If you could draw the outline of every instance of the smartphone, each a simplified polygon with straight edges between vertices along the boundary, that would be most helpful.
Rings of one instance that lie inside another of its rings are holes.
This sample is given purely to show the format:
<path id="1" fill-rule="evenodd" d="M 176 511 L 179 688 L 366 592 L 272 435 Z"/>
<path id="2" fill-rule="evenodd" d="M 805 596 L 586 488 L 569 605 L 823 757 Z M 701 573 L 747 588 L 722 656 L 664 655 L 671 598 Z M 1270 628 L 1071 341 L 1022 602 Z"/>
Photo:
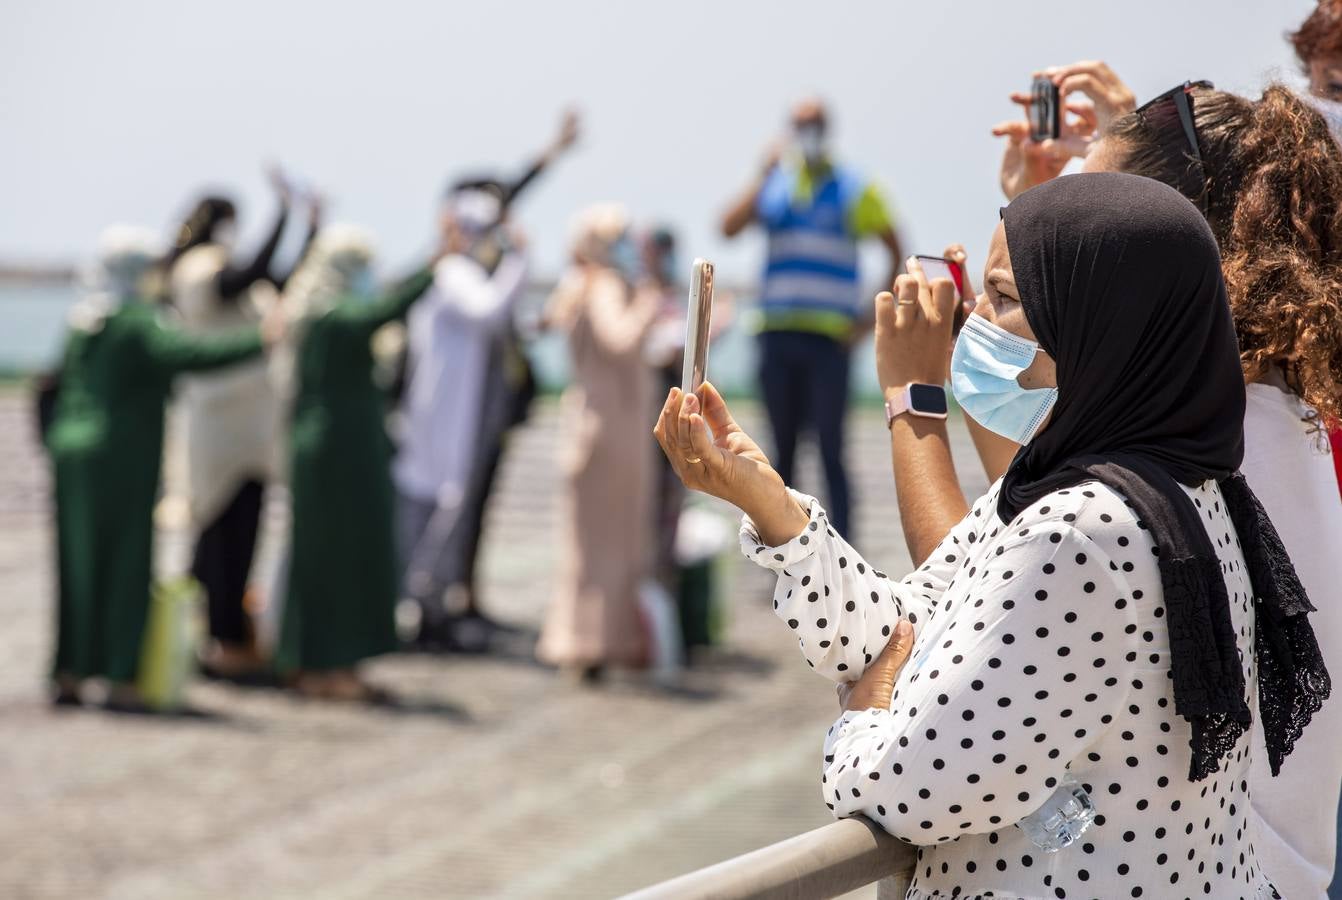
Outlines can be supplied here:
<path id="1" fill-rule="evenodd" d="M 957 301 L 952 326 L 953 333 L 958 334 L 965 318 L 965 288 L 961 266 L 942 257 L 917 255 L 916 258 L 928 282 L 940 278 L 948 279 L 955 285 Z"/>
<path id="2" fill-rule="evenodd" d="M 1037 142 L 1058 138 L 1060 133 L 1060 109 L 1058 88 L 1049 77 L 1038 76 L 1033 79 L 1031 87 L 1031 103 L 1029 109 L 1029 119 L 1031 131 L 1031 139 Z"/>
<path id="3" fill-rule="evenodd" d="M 688 302 L 688 311 L 681 391 L 687 393 L 696 392 L 705 381 L 713 296 L 714 265 L 703 258 L 696 258 L 693 263 Z"/>

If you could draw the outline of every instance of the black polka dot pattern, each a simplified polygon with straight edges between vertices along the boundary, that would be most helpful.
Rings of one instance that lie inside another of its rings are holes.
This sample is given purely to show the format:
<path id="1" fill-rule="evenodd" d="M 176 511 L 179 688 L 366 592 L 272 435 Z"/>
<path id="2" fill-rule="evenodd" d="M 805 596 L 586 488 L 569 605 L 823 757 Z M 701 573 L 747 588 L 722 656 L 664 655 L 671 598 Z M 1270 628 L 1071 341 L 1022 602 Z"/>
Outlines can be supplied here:
<path id="1" fill-rule="evenodd" d="M 1249 826 L 1250 739 L 1247 734 L 1219 772 L 1203 782 L 1189 782 L 1189 726 L 1174 710 L 1161 586 L 1153 542 L 1121 495 L 1095 482 L 1051 493 L 1004 528 L 997 519 L 995 486 L 919 568 L 900 581 L 889 581 L 828 528 L 818 502 L 797 494 L 811 514 L 810 541 L 763 548 L 748 518 L 741 531 L 746 556 L 779 573 L 774 608 L 796 636 L 808 664 L 833 681 L 853 680 L 880 651 L 900 616 L 915 625 L 915 645 L 894 689 L 890 709 L 844 712 L 825 737 L 822 793 L 836 817 L 864 814 L 901 839 L 921 846 L 911 898 L 1040 897 L 1276 897 L 1255 856 Z M 1256 708 L 1252 600 L 1239 546 L 1214 482 L 1187 491 L 1204 511 L 1225 572 L 1252 709 Z M 1055 854 L 1043 854 L 1014 824 L 1040 807 L 1068 772 L 1085 786 L 1097 806 L 1097 819 L 1081 841 Z"/>

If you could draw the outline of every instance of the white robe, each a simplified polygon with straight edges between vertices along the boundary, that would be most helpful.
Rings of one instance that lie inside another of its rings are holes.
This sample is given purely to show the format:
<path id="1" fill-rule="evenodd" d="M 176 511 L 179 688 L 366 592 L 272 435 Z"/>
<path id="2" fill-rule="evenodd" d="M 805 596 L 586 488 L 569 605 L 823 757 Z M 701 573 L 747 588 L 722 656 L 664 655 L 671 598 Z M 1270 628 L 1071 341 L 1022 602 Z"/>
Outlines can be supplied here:
<path id="1" fill-rule="evenodd" d="M 245 480 L 268 480 L 275 468 L 279 431 L 279 409 L 264 357 L 214 373 L 182 377 L 178 382 L 177 397 L 169 418 L 170 440 L 165 476 L 168 493 L 186 502 L 192 524 L 199 529 L 207 526 L 222 512 Z M 219 296 L 216 279 L 227 263 L 227 252 L 216 244 L 203 244 L 185 253 L 172 269 L 171 286 L 174 303 L 183 330 L 198 334 L 226 334 L 258 323 L 250 294 L 228 303 Z"/>
<path id="2" fill-rule="evenodd" d="M 506 255 L 492 274 L 467 255 L 453 255 L 442 259 L 435 268 L 434 287 L 412 310 L 407 321 L 408 341 L 408 383 L 403 411 L 401 448 L 392 472 L 399 492 L 410 497 L 448 507 L 461 503 L 475 464 L 484 396 L 490 374 L 491 347 L 506 335 L 517 302 L 523 291 L 527 268 L 521 253 Z"/>

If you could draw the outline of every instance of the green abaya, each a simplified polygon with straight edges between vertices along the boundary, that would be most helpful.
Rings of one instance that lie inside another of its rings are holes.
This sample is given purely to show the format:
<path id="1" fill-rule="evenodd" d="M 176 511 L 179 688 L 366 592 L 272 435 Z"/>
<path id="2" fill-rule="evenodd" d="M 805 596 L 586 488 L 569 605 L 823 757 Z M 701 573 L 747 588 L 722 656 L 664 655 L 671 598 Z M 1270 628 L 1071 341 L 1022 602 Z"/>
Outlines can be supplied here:
<path id="1" fill-rule="evenodd" d="M 116 682 L 131 682 L 136 675 L 152 577 L 153 509 L 158 491 L 166 403 L 175 374 L 221 367 L 259 354 L 263 344 L 254 328 L 229 337 L 197 338 L 162 326 L 150 306 L 131 302 L 89 327 L 72 331 L 66 350 L 60 391 L 47 441 L 55 472 L 58 548 L 58 623 L 54 670 L 57 675 L 82 677 L 104 676 Z"/>
<path id="2" fill-rule="evenodd" d="M 370 338 L 381 325 L 402 317 L 432 283 L 432 274 L 426 270 L 405 281 L 384 298 L 372 303 L 349 297 L 309 323 L 298 353 L 298 394 L 294 405 L 291 438 L 292 540 L 286 604 L 276 662 L 280 672 L 342 669 L 396 648 L 394 617 L 399 572 L 393 535 L 393 492 L 390 475 L 392 448 L 385 430 L 386 405 L 382 390 L 374 383 Z"/>

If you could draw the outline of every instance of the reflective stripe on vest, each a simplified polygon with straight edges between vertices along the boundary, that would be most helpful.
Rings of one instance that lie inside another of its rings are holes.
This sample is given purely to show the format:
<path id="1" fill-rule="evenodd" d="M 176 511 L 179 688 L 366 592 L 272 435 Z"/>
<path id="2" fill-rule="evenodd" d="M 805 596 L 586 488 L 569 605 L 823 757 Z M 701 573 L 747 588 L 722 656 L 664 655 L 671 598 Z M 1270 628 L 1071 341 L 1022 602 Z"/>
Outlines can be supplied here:
<path id="1" fill-rule="evenodd" d="M 794 195 L 796 174 L 779 169 L 770 176 L 775 180 L 774 191 L 785 187 L 793 201 L 769 231 L 767 260 L 760 298 L 763 330 L 799 330 L 819 332 L 838 338 L 845 337 L 858 311 L 859 295 L 857 241 L 848 229 L 848 216 L 853 184 L 840 172 L 821 184 L 809 203 L 797 202 Z"/>

